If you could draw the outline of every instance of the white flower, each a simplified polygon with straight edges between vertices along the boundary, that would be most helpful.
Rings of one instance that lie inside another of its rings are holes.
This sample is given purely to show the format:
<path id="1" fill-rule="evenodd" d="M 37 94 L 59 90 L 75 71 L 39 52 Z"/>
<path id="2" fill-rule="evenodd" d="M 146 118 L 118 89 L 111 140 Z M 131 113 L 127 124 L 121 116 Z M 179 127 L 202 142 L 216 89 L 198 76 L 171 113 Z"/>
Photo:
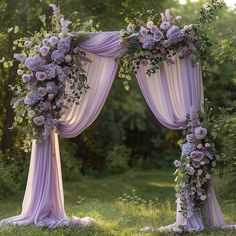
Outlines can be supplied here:
<path id="1" fill-rule="evenodd" d="M 205 146 L 206 148 L 210 148 L 212 146 L 208 143 L 206 143 Z"/>
<path id="2" fill-rule="evenodd" d="M 183 27 L 184 31 L 191 30 L 192 30 L 192 24 L 188 25 L 186 25 Z"/>
<path id="3" fill-rule="evenodd" d="M 210 173 L 209 175 L 208 173 L 206 176 L 206 179 L 210 179 L 211 177 Z"/>
<path id="4" fill-rule="evenodd" d="M 32 110 L 29 110 L 28 112 L 28 116 L 32 118 L 37 114 Z"/>
<path id="5" fill-rule="evenodd" d="M 70 62 L 72 60 L 72 56 L 68 54 L 68 55 L 65 56 L 65 62 Z"/>
<path id="6" fill-rule="evenodd" d="M 205 162 L 203 161 L 201 161 L 201 165 L 205 165 Z"/>
<path id="7" fill-rule="evenodd" d="M 34 49 L 36 52 L 39 52 L 40 48 L 37 44 L 36 46 L 35 44 Z"/>
<path id="8" fill-rule="evenodd" d="M 18 69 L 17 72 L 18 75 L 23 75 L 24 72 L 22 71 L 24 70 Z"/>
<path id="9" fill-rule="evenodd" d="M 203 146 L 200 142 L 197 146 L 197 149 L 201 149 Z"/>
<path id="10" fill-rule="evenodd" d="M 48 98 L 50 101 L 53 100 L 54 96 L 54 94 L 50 93 L 49 95 L 48 93 Z"/>
<path id="11" fill-rule="evenodd" d="M 40 48 L 40 52 L 42 56 L 45 56 L 49 53 L 49 49 L 51 49 L 47 46 L 43 46 Z"/>
<path id="12" fill-rule="evenodd" d="M 216 166 L 216 162 L 214 160 L 211 165 L 213 166 L 211 167 L 215 167 Z"/>
<path id="13" fill-rule="evenodd" d="M 182 16 L 176 16 L 176 20 L 179 21 L 182 19 Z"/>
<path id="14" fill-rule="evenodd" d="M 45 38 L 43 41 L 43 45 L 47 45 L 45 46 L 49 45 L 50 42 L 48 38 Z"/>
<path id="15" fill-rule="evenodd" d="M 29 47 L 30 45 L 30 41 L 25 41 L 24 44 L 25 47 Z"/>
<path id="16" fill-rule="evenodd" d="M 207 199 L 207 196 L 205 195 L 201 195 L 200 199 L 203 201 Z"/>
<path id="17" fill-rule="evenodd" d="M 203 171 L 204 170 L 198 170 L 197 175 L 198 173 L 198 176 L 202 175 Z"/>
<path id="18" fill-rule="evenodd" d="M 154 25 L 153 21 L 148 21 L 147 24 L 147 28 L 151 29 Z"/>

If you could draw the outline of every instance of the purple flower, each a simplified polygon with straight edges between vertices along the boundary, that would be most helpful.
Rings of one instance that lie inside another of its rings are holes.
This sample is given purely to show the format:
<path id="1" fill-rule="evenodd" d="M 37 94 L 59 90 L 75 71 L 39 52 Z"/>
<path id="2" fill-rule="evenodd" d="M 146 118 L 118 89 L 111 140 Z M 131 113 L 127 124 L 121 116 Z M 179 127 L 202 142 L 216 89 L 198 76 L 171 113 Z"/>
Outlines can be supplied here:
<path id="1" fill-rule="evenodd" d="M 171 23 L 167 21 L 163 21 L 160 26 L 160 28 L 164 30 L 168 30 L 171 26 Z"/>
<path id="2" fill-rule="evenodd" d="M 145 27 L 141 27 L 140 29 L 140 33 L 142 36 L 146 36 L 148 32 L 148 31 Z"/>
<path id="3" fill-rule="evenodd" d="M 195 127 L 194 133 L 197 139 L 204 139 L 206 137 L 207 133 L 207 129 L 202 127 L 197 127 L 196 129 Z"/>
<path id="4" fill-rule="evenodd" d="M 174 25 L 173 24 L 167 32 L 167 36 L 168 40 L 172 43 L 176 43 L 182 41 L 183 39 L 184 34 L 183 33 L 179 28 L 180 27 L 178 27 Z"/>
<path id="5" fill-rule="evenodd" d="M 18 69 L 17 72 L 18 75 L 23 75 L 24 72 L 22 71 L 24 70 Z"/>
<path id="6" fill-rule="evenodd" d="M 29 96 L 26 96 L 24 99 L 24 104 L 28 105 L 28 106 L 32 105 L 33 101 L 32 100 Z"/>
<path id="7" fill-rule="evenodd" d="M 58 90 L 58 88 L 56 84 L 52 81 L 50 81 L 46 83 L 46 91 L 49 93 L 57 94 Z"/>
<path id="8" fill-rule="evenodd" d="M 42 111 L 46 111 L 51 110 L 51 103 L 47 101 L 40 101 L 39 105 L 39 109 Z"/>
<path id="9" fill-rule="evenodd" d="M 130 23 L 127 27 L 127 31 L 129 32 L 133 32 L 135 28 L 135 25 Z"/>
<path id="10" fill-rule="evenodd" d="M 53 63 L 49 63 L 51 64 L 48 64 L 44 66 L 44 70 L 47 75 L 49 79 L 55 78 L 57 74 L 56 71 L 57 67 L 58 66 Z"/>
<path id="11" fill-rule="evenodd" d="M 25 41 L 24 44 L 25 47 L 29 47 L 30 45 L 30 41 Z"/>
<path id="12" fill-rule="evenodd" d="M 182 18 L 182 16 L 176 16 L 175 20 L 176 19 L 178 21 L 180 21 Z"/>
<path id="13" fill-rule="evenodd" d="M 18 54 L 14 54 L 13 58 L 14 56 L 14 58 L 22 63 L 24 63 L 24 62 L 26 58 L 27 57 L 20 55 L 22 54 L 16 53 Z"/>
<path id="14" fill-rule="evenodd" d="M 45 120 L 44 116 L 37 116 L 39 117 L 34 117 L 33 120 L 34 124 L 38 126 L 42 126 L 45 122 Z"/>
<path id="15" fill-rule="evenodd" d="M 192 162 L 192 163 L 195 168 L 199 168 L 201 166 L 201 162 L 204 158 L 204 153 L 200 151 L 193 151 L 193 153 L 192 151 L 190 155 Z"/>
<path id="16" fill-rule="evenodd" d="M 59 37 L 53 36 L 49 39 L 50 43 L 50 44 L 55 45 L 56 45 L 59 39 L 57 38 Z"/>
<path id="17" fill-rule="evenodd" d="M 38 95 L 41 97 L 45 97 L 43 96 L 47 95 L 47 92 L 45 88 L 43 87 L 39 87 L 37 93 L 38 91 Z"/>
<path id="18" fill-rule="evenodd" d="M 195 145 L 191 143 L 188 142 L 186 143 L 181 146 L 182 150 L 182 154 L 180 155 L 185 156 L 189 156 L 192 151 L 194 151 L 195 147 Z"/>
<path id="19" fill-rule="evenodd" d="M 42 46 L 39 50 L 42 56 L 46 56 L 49 52 L 50 48 L 49 47 L 44 45 L 45 46 Z"/>
<path id="20" fill-rule="evenodd" d="M 150 30 L 153 34 L 154 33 L 160 30 L 158 28 L 156 25 L 153 25 Z"/>
<path id="21" fill-rule="evenodd" d="M 148 36 L 144 37 L 143 42 L 143 48 L 145 49 L 149 49 L 149 50 L 153 48 L 155 44 L 155 40 L 154 39 L 151 35 L 146 35 Z"/>
<path id="22" fill-rule="evenodd" d="M 191 167 L 187 167 L 186 170 L 186 171 L 189 175 L 193 175 L 195 172 L 194 168 L 190 166 Z"/>
<path id="23" fill-rule="evenodd" d="M 35 44 L 34 49 L 36 52 L 39 52 L 40 48 L 37 44 L 36 46 Z"/>
<path id="24" fill-rule="evenodd" d="M 166 48 L 168 48 L 171 44 L 172 43 L 168 40 L 164 40 L 163 42 L 163 46 Z"/>
<path id="25" fill-rule="evenodd" d="M 43 45 L 47 46 L 47 44 L 48 46 L 50 42 L 49 39 L 45 38 L 43 41 Z"/>
<path id="26" fill-rule="evenodd" d="M 163 37 L 163 33 L 158 29 L 157 30 L 154 34 L 153 37 L 155 41 L 159 42 Z"/>
<path id="27" fill-rule="evenodd" d="M 166 21 L 171 22 L 172 17 L 170 13 L 170 11 L 171 10 L 167 9 L 166 8 L 165 13 L 161 13 L 161 15 L 162 21 Z"/>
<path id="28" fill-rule="evenodd" d="M 30 81 L 31 77 L 29 74 L 23 74 L 22 77 L 23 82 L 25 83 Z"/>
<path id="29" fill-rule="evenodd" d="M 186 140 L 191 143 L 193 143 L 196 139 L 194 135 L 195 134 L 190 134 L 186 135 Z"/>
<path id="30" fill-rule="evenodd" d="M 42 68 L 45 63 L 45 61 L 39 56 L 35 56 L 31 57 L 28 57 L 25 61 L 24 65 L 30 70 L 34 71 L 38 71 L 42 69 Z"/>
<path id="31" fill-rule="evenodd" d="M 176 168 L 180 167 L 181 163 L 179 160 L 175 160 L 174 163 L 174 164 Z"/>
<path id="32" fill-rule="evenodd" d="M 70 51 L 71 45 L 71 37 L 69 36 L 65 37 L 67 38 L 63 38 L 58 41 L 57 45 L 57 49 L 65 54 L 66 54 Z"/>
<path id="33" fill-rule="evenodd" d="M 43 81 L 47 79 L 47 74 L 44 72 L 39 71 L 37 72 L 36 73 L 36 77 L 38 81 Z"/>
<path id="34" fill-rule="evenodd" d="M 54 50 L 56 51 L 53 51 L 51 57 L 52 61 L 58 64 L 60 64 L 64 61 L 65 55 L 64 53 L 58 50 Z"/>

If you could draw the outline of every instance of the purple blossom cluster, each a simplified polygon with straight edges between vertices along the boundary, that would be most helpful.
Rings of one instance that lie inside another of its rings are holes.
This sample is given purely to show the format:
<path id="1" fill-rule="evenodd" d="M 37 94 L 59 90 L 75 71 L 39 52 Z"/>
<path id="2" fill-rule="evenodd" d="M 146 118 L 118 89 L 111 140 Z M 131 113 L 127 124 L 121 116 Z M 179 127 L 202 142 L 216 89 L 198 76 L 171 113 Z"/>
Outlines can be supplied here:
<path id="1" fill-rule="evenodd" d="M 186 25 L 183 27 L 179 27 L 178 23 L 182 18 L 181 16 L 177 16 L 174 18 L 171 14 L 169 8 L 163 13 L 161 13 L 161 23 L 158 27 L 152 20 L 148 21 L 146 25 L 141 25 L 140 27 L 132 23 L 128 24 L 126 31 L 128 35 L 132 34 L 137 35 L 138 32 L 138 37 L 143 49 L 151 51 L 151 52 L 158 51 L 160 55 L 159 56 L 161 60 L 165 59 L 168 55 L 168 50 L 172 50 L 178 47 L 178 51 L 181 57 L 188 55 L 193 52 L 196 52 L 196 37 L 191 35 L 195 35 L 193 30 L 192 25 Z"/>
<path id="2" fill-rule="evenodd" d="M 41 34 L 42 38 L 41 42 L 27 40 L 23 43 L 24 47 L 21 53 L 13 55 L 15 56 L 13 57 L 21 63 L 17 72 L 21 78 L 25 86 L 25 96 L 17 100 L 14 104 L 14 109 L 18 106 L 20 102 L 23 102 L 28 115 L 27 119 L 31 121 L 33 125 L 33 129 L 36 133 L 37 138 L 45 138 L 50 135 L 50 131 L 58 122 L 59 114 L 64 105 L 64 98 L 63 100 L 65 86 L 65 82 L 70 79 L 75 62 L 74 63 L 72 55 L 78 55 L 73 51 L 72 44 L 72 38 L 73 36 L 69 31 L 68 27 L 71 22 L 65 20 L 61 14 L 60 19 L 56 19 L 60 22 L 60 32 L 48 34 L 47 35 Z M 55 11 L 58 11 L 57 7 L 53 4 L 50 6 L 54 9 L 54 16 L 59 16 Z"/>
<path id="3" fill-rule="evenodd" d="M 188 119 L 187 129 L 187 133 L 185 137 L 185 143 L 181 145 L 182 151 L 181 160 L 175 160 L 174 164 L 177 169 L 176 172 L 177 192 L 178 198 L 182 201 L 181 209 L 182 213 L 186 218 L 191 208 L 200 209 L 203 201 L 207 200 L 207 196 L 206 187 L 207 183 L 211 177 L 214 168 L 216 164 L 214 159 L 212 146 L 209 142 L 208 137 L 208 132 L 206 128 L 202 126 L 201 122 L 199 120 L 197 112 L 192 109 L 190 115 Z"/>

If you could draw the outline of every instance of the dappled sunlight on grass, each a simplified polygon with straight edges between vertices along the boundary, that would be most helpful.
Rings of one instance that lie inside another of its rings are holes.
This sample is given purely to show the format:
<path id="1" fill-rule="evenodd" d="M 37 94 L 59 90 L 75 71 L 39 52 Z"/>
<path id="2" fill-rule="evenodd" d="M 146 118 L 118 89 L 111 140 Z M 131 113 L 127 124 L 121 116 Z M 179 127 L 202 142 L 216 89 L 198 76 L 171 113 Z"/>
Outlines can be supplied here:
<path id="1" fill-rule="evenodd" d="M 156 172 L 129 172 L 122 175 L 118 175 L 100 178 L 81 178 L 76 182 L 69 182 L 64 184 L 65 190 L 65 204 L 68 217 L 74 216 L 81 217 L 88 216 L 92 217 L 96 220 L 97 224 L 88 229 L 81 229 L 77 227 L 67 228 L 61 228 L 52 230 L 37 228 L 33 226 L 21 227 L 7 227 L 0 230 L 0 235 L 7 236 L 40 236 L 44 235 L 73 236 L 133 236 L 161 236 L 165 235 L 172 236 L 177 235 L 172 233 L 163 233 L 157 232 L 144 234 L 138 231 L 145 226 L 151 226 L 158 227 L 174 223 L 175 219 L 175 208 L 174 185 L 172 178 L 171 173 L 167 171 L 160 171 Z M 21 203 L 21 199 L 16 200 L 9 198 L 0 201 L 0 218 L 4 218 L 19 213 Z M 223 199 L 221 204 L 227 223 L 236 223 L 236 199 Z M 236 235 L 236 232 L 215 231 L 205 232 L 197 234 L 192 233 L 186 235 L 211 236 L 231 236 Z"/>

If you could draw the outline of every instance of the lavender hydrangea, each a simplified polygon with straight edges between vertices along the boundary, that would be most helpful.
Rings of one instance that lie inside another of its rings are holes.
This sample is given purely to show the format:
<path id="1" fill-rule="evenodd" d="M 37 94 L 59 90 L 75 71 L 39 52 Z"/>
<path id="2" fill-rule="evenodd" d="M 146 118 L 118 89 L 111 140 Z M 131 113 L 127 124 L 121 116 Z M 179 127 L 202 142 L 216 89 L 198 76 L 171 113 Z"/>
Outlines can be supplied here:
<path id="1" fill-rule="evenodd" d="M 51 57 L 52 61 L 56 63 L 57 64 L 62 64 L 60 63 L 64 62 L 65 55 L 62 51 L 56 50 L 52 52 Z"/>
<path id="2" fill-rule="evenodd" d="M 155 42 L 156 42 L 154 38 L 150 35 L 148 35 L 144 37 L 143 42 L 142 44 L 144 49 L 149 49 L 150 50 L 155 46 Z"/>
<path id="3" fill-rule="evenodd" d="M 168 30 L 166 35 L 167 35 L 168 40 L 173 44 L 179 42 L 183 40 L 184 34 L 179 28 L 178 26 L 172 25 L 169 30 Z"/>
<path id="4" fill-rule="evenodd" d="M 37 116 L 39 117 L 35 117 L 34 116 L 33 121 L 36 126 L 40 126 L 44 125 L 45 121 L 45 117 L 43 116 Z"/>
<path id="5" fill-rule="evenodd" d="M 43 87 L 39 87 L 37 92 L 40 97 L 43 97 L 47 95 L 47 90 Z"/>
<path id="6" fill-rule="evenodd" d="M 71 45 L 71 40 L 72 40 L 71 36 L 67 36 L 66 38 L 63 38 L 58 41 L 57 45 L 57 49 L 61 52 L 65 54 L 66 54 L 70 51 Z"/>
<path id="7" fill-rule="evenodd" d="M 25 67 L 26 67 L 30 70 L 36 72 L 36 71 L 40 71 L 43 67 L 45 64 L 45 60 L 44 60 L 39 56 L 35 55 L 37 56 L 32 56 L 27 58 L 24 63 Z"/>
<path id="8" fill-rule="evenodd" d="M 57 75 L 57 65 L 54 64 L 54 63 L 50 63 L 44 66 L 44 70 L 47 75 L 49 79 L 52 79 L 56 77 Z"/>
<path id="9" fill-rule="evenodd" d="M 58 86 L 52 81 L 50 81 L 46 83 L 46 91 L 49 93 L 57 94 L 58 90 Z"/>

